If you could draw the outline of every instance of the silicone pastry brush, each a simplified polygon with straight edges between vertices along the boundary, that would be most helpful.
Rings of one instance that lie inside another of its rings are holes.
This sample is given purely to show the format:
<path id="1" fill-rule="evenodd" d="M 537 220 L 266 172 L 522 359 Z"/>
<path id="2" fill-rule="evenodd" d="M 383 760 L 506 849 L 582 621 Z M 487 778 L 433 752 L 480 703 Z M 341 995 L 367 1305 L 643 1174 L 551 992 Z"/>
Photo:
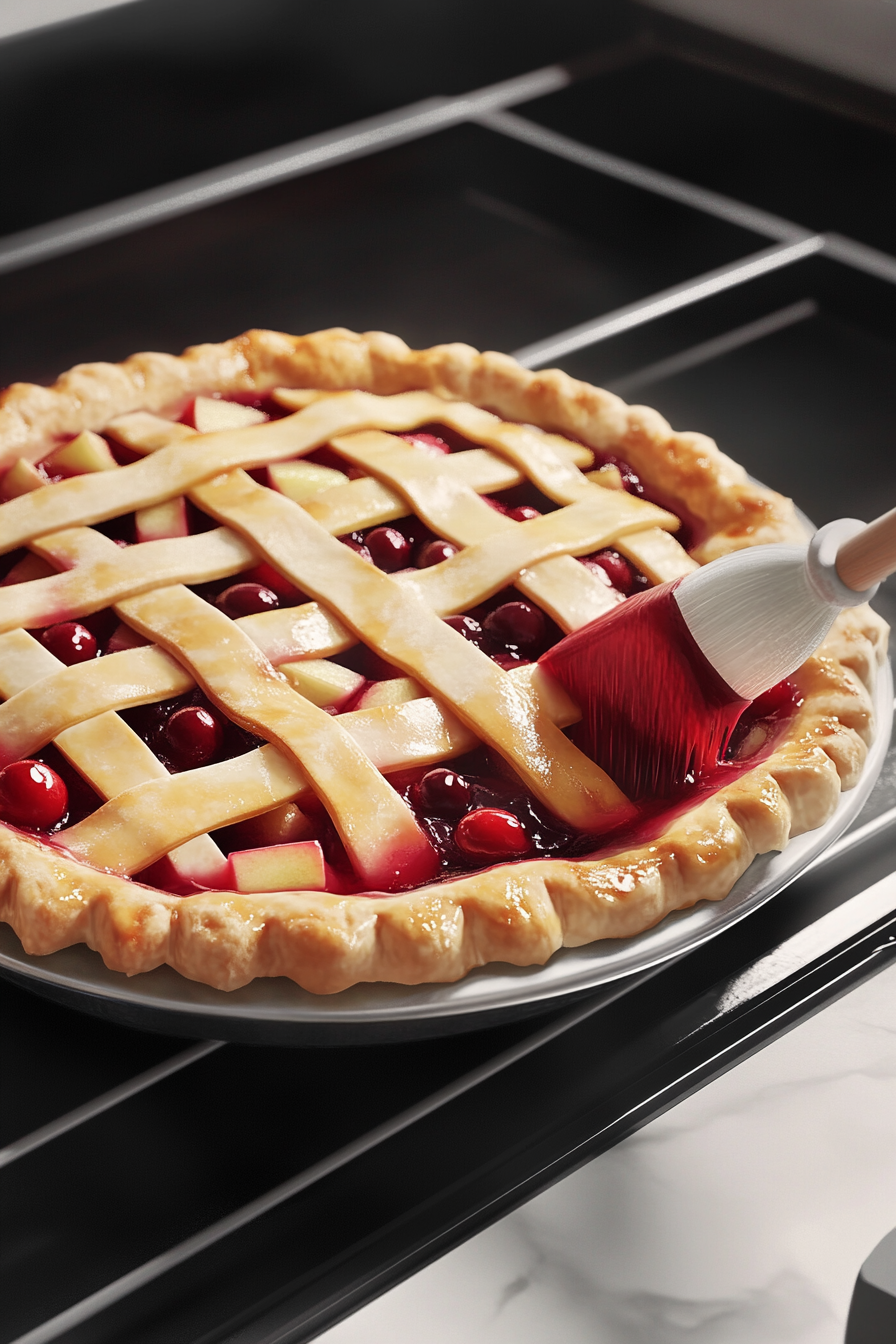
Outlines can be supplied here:
<path id="1" fill-rule="evenodd" d="M 737 721 L 747 705 L 795 671 L 824 639 L 839 611 L 872 598 L 880 581 L 896 569 L 896 508 L 869 525 L 847 518 L 821 527 L 808 545 L 776 544 L 746 548 L 712 562 L 685 577 L 638 594 L 558 643 L 539 659 L 540 667 L 556 679 L 580 706 L 583 715 L 576 740 L 632 800 L 668 797 L 719 765 Z"/>

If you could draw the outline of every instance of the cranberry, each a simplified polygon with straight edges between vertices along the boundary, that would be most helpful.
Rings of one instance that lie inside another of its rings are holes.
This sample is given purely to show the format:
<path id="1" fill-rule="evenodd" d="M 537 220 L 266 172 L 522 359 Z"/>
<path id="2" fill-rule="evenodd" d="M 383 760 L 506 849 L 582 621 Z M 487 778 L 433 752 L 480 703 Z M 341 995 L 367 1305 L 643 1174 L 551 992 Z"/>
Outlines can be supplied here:
<path id="1" fill-rule="evenodd" d="M 428 542 L 421 547 L 417 557 L 416 564 L 419 569 L 430 567 L 450 558 L 457 553 L 459 549 L 456 545 L 444 540 L 437 539 Z"/>
<path id="2" fill-rule="evenodd" d="M 587 558 L 589 568 L 598 567 L 602 569 L 607 576 L 611 586 L 624 595 L 630 594 L 634 586 L 635 580 L 635 574 L 632 566 L 623 556 L 613 549 L 604 549 Z"/>
<path id="3" fill-rule="evenodd" d="M 546 621 L 540 609 L 526 602 L 516 601 L 502 604 L 487 616 L 483 624 L 484 630 L 495 643 L 527 654 L 533 652 L 543 644 L 547 633 Z"/>
<path id="4" fill-rule="evenodd" d="M 223 728 L 217 716 L 204 707 L 192 705 L 180 708 L 171 715 L 165 727 L 165 736 L 176 762 L 180 765 L 192 767 L 203 765 L 214 757 L 220 749 L 223 741 Z"/>
<path id="5" fill-rule="evenodd" d="M 256 583 L 274 592 L 281 602 L 287 605 L 294 605 L 305 600 L 304 594 L 297 588 L 273 566 L 267 562 L 262 562 L 251 569 L 244 572 L 243 581 Z"/>
<path id="6" fill-rule="evenodd" d="M 467 813 L 459 822 L 454 835 L 458 847 L 467 858 L 480 862 L 522 857 L 531 851 L 531 841 L 519 819 L 512 813 L 499 808 L 483 807 Z"/>
<path id="7" fill-rule="evenodd" d="M 462 615 L 458 615 L 445 618 L 445 623 L 462 635 L 466 640 L 481 646 L 484 638 L 484 632 L 479 622 L 470 616 Z"/>
<path id="8" fill-rule="evenodd" d="M 440 768 L 429 771 L 423 778 L 419 787 L 419 805 L 425 813 L 440 816 L 459 816 L 466 812 L 472 800 L 472 787 L 464 777 L 448 769 Z"/>
<path id="9" fill-rule="evenodd" d="M 439 456 L 451 453 L 450 446 L 440 437 L 431 433 L 423 431 L 413 431 L 405 433 L 396 436 L 434 456 Z"/>
<path id="10" fill-rule="evenodd" d="M 412 547 L 407 538 L 397 529 L 390 527 L 376 527 L 366 536 L 365 543 L 374 564 L 380 569 L 388 573 L 393 573 L 409 565 Z"/>
<path id="11" fill-rule="evenodd" d="M 522 505 L 510 510 L 507 516 L 515 521 L 522 522 L 531 520 L 542 516 L 540 511 L 531 506 Z"/>
<path id="12" fill-rule="evenodd" d="M 531 661 L 516 651 L 505 651 L 496 653 L 490 654 L 491 660 L 504 670 L 507 671 L 512 668 L 520 666 Z"/>
<path id="13" fill-rule="evenodd" d="M 343 537 L 339 539 L 343 542 L 342 543 L 359 555 L 367 562 L 373 563 L 371 554 L 366 544 L 358 541 L 351 537 Z"/>
<path id="14" fill-rule="evenodd" d="M 93 633 L 84 625 L 75 621 L 69 621 L 48 627 L 42 632 L 41 639 L 46 648 L 57 658 L 67 665 L 74 665 L 94 659 L 97 654 L 97 641 Z"/>
<path id="15" fill-rule="evenodd" d="M 269 588 L 257 583 L 243 582 L 231 586 L 219 595 L 216 601 L 216 606 L 227 615 L 234 619 L 278 608 L 281 602 L 276 593 Z"/>
<path id="16" fill-rule="evenodd" d="M 68 807 L 68 790 L 62 778 L 42 762 L 35 760 L 22 760 L 11 764 L 0 772 L 0 817 L 14 825 L 36 829 L 48 829 L 63 819 Z"/>

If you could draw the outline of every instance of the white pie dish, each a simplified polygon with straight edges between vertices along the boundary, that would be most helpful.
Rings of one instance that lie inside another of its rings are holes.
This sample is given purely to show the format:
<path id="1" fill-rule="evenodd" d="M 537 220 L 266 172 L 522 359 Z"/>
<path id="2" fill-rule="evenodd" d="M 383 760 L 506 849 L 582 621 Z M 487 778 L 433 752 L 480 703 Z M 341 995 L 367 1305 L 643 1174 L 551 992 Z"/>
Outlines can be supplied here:
<path id="1" fill-rule="evenodd" d="M 0 972 L 38 993 L 90 1013 L 138 1027 L 180 1035 L 262 1043 L 335 1045 L 451 1034 L 545 1011 L 565 1000 L 688 953 L 747 916 L 787 887 L 857 819 L 883 767 L 892 731 L 894 690 L 889 662 L 880 669 L 875 694 L 876 733 L 858 786 L 842 795 L 835 813 L 823 826 L 793 839 L 783 852 L 758 856 L 722 902 L 705 902 L 666 917 L 659 925 L 635 937 L 559 950 L 546 965 L 519 968 L 498 964 L 481 967 L 456 983 L 423 985 L 361 984 L 329 997 L 314 995 L 283 978 L 258 980 L 229 994 L 186 979 L 167 966 L 131 978 L 107 968 L 97 953 L 80 944 L 42 957 L 27 956 L 11 927 L 0 924 Z"/>

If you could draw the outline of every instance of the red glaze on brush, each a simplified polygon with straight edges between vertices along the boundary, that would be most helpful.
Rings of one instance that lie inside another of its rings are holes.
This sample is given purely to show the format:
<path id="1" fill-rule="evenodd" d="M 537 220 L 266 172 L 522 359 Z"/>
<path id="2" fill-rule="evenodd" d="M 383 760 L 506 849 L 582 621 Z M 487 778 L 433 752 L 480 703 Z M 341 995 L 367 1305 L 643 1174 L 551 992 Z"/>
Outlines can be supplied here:
<path id="1" fill-rule="evenodd" d="M 538 664 L 557 680 L 582 708 L 582 721 L 573 735 L 578 744 L 633 801 L 671 796 L 715 768 L 748 701 L 731 689 L 697 647 L 674 597 L 679 580 L 639 593 L 547 650 Z"/>

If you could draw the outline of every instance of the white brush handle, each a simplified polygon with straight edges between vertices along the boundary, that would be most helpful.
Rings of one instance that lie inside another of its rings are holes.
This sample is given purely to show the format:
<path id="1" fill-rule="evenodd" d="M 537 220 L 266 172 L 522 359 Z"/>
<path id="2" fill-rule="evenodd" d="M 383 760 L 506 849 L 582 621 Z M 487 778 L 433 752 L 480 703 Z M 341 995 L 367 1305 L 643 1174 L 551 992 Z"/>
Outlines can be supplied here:
<path id="1" fill-rule="evenodd" d="M 786 544 L 750 547 L 717 560 L 685 577 L 675 590 L 675 599 L 698 647 L 729 686 L 743 697 L 751 700 L 795 671 L 825 638 L 839 611 L 872 598 L 880 580 L 896 568 L 896 513 L 896 509 L 869 526 L 852 519 L 841 519 L 818 530 L 808 547 Z"/>

